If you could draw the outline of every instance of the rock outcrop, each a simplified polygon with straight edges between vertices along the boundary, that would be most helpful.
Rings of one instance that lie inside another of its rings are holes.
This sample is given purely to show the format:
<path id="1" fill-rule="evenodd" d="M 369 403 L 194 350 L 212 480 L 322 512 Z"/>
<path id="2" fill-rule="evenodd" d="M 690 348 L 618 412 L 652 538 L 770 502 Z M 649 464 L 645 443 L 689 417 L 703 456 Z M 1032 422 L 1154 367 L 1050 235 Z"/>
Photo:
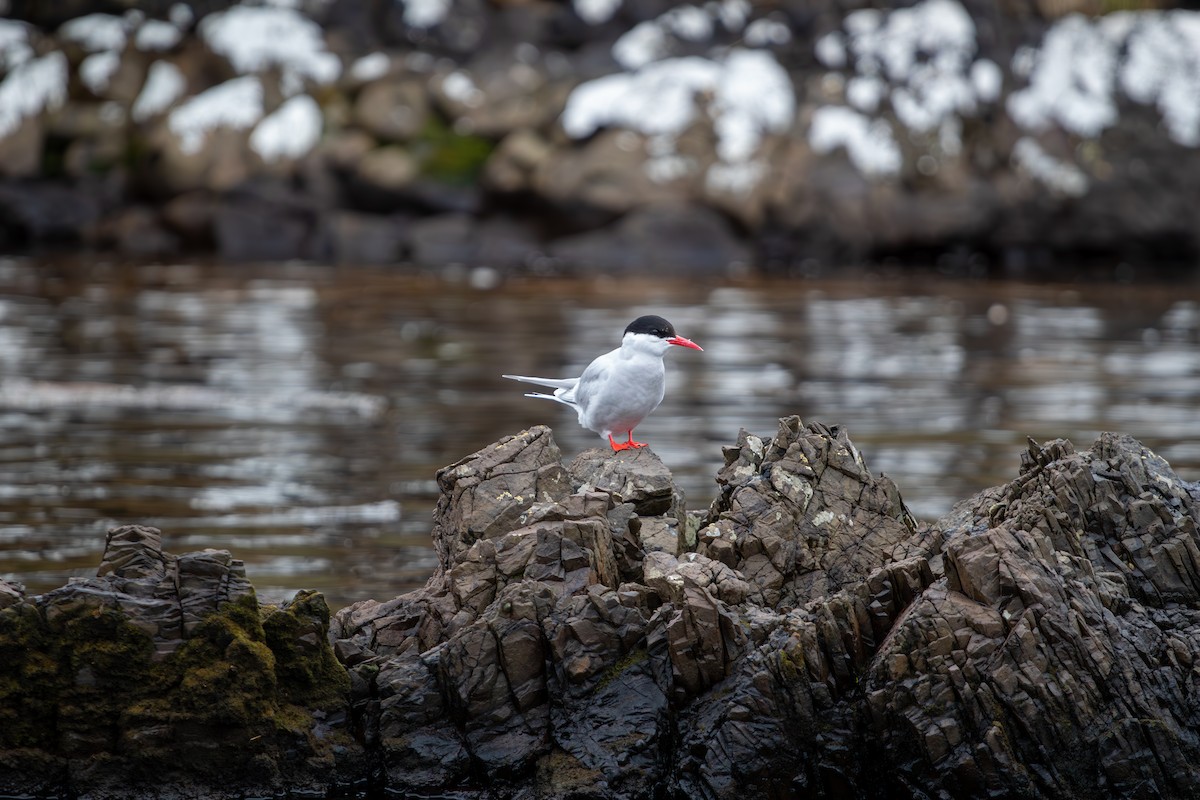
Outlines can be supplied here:
<path id="1" fill-rule="evenodd" d="M 587 451 L 566 466 L 548 428 L 536 427 L 485 448 L 437 473 L 442 495 L 433 519 L 439 566 L 424 588 L 390 600 L 357 603 L 330 617 L 318 594 L 302 593 L 284 609 L 258 609 L 237 561 L 225 553 L 164 555 L 154 530 L 131 526 L 112 531 L 99 576 L 35 598 L 0 584 L 0 791 L 33 795 L 150 796 L 143 779 L 185 797 L 220 758 L 222 782 L 208 796 L 346 790 L 359 795 L 524 798 L 842 797 L 1169 798 L 1200 794 L 1200 710 L 1196 705 L 1200 637 L 1200 484 L 1182 481 L 1163 460 L 1129 437 L 1106 434 L 1081 453 L 1065 440 L 1030 445 L 1016 480 L 964 501 L 934 526 L 914 522 L 891 479 L 873 474 L 845 431 L 789 417 L 769 440 L 742 431 L 717 478 L 720 493 L 706 513 L 688 512 L 663 463 L 651 451 Z"/>
<path id="2" fill-rule="evenodd" d="M 1094 262 L 1148 269 L 1166 259 L 1191 267 L 1200 251 L 1193 195 L 1200 178 L 1200 117 L 1194 111 L 1199 10 L 1177 2 L 915 0 L 862 4 L 807 0 L 771 2 L 509 2 L 392 0 L 109 4 L 98 14 L 87 3 L 14 0 L 0 24 L 0 241 L 8 252 L 65 242 L 147 259 L 213 250 L 224 259 L 480 265 L 505 270 L 709 275 L 747 270 L 806 274 L 857 263 L 902 260 L 970 274 Z"/>
<path id="3" fill-rule="evenodd" d="M 362 748 L 348 732 L 349 681 L 328 643 L 329 610 L 320 594 L 303 591 L 284 607 L 259 607 L 241 563 L 222 550 L 175 556 L 162 552 L 159 530 L 132 525 L 111 530 L 97 578 L 77 580 L 45 595 L 27 598 L 18 590 L 0 593 L 7 605 L 0 610 L 0 790 L 4 795 L 99 798 L 276 795 L 287 789 L 320 793 L 366 781 Z"/>

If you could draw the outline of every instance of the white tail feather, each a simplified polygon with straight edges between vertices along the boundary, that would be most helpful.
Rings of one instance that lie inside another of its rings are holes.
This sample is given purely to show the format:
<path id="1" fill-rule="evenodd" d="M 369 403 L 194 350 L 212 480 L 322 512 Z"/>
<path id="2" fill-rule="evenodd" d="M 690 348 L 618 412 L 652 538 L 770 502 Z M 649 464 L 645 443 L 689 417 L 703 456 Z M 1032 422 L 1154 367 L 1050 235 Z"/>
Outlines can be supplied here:
<path id="1" fill-rule="evenodd" d="M 503 378 L 549 387 L 563 389 L 570 388 L 576 385 L 578 378 L 558 379 L 554 379 L 525 376 L 510 375 L 504 374 Z"/>

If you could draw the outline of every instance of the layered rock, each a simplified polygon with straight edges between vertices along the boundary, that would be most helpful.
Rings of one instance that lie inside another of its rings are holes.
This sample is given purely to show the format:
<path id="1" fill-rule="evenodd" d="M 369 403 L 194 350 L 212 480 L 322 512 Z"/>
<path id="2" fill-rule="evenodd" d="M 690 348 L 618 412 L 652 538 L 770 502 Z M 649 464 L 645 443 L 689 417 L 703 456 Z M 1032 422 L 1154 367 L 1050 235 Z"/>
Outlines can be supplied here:
<path id="1" fill-rule="evenodd" d="M 286 607 L 259 607 L 241 562 L 222 550 L 176 556 L 163 552 L 158 529 L 130 525 L 110 531 L 98 577 L 78 580 L 44 595 L 11 599 L 0 612 L 0 787 L 6 795 L 59 796 L 67 790 L 95 798 L 142 796 L 230 796 L 241 793 L 276 794 L 286 788 L 322 792 L 363 779 L 362 749 L 347 732 L 348 681 L 328 642 L 329 610 L 319 593 L 300 593 Z"/>
<path id="2" fill-rule="evenodd" d="M 717 479 L 721 491 L 706 514 L 688 513 L 662 462 L 651 451 L 587 451 L 566 466 L 549 430 L 541 426 L 504 439 L 440 471 L 434 530 L 440 565 L 423 589 L 383 602 L 360 602 L 329 617 L 320 595 L 302 592 L 284 609 L 258 609 L 239 563 L 226 553 L 165 555 L 155 530 L 131 526 L 112 531 L 99 576 L 32 599 L 10 584 L 0 590 L 0 790 L 50 796 L 67 784 L 90 797 L 147 796 L 163 791 L 224 797 L 356 787 L 372 796 L 675 798 L 831 796 L 876 800 L 919 797 L 1188 797 L 1200 792 L 1200 720 L 1194 700 L 1200 641 L 1200 484 L 1182 481 L 1163 460 L 1129 437 L 1104 434 L 1085 452 L 1062 440 L 1029 446 L 1017 479 L 962 502 L 934 526 L 915 523 L 890 479 L 872 474 L 845 430 L 790 418 L 767 440 L 742 431 Z M 203 777 L 219 758 L 221 785 L 206 785 Z"/>

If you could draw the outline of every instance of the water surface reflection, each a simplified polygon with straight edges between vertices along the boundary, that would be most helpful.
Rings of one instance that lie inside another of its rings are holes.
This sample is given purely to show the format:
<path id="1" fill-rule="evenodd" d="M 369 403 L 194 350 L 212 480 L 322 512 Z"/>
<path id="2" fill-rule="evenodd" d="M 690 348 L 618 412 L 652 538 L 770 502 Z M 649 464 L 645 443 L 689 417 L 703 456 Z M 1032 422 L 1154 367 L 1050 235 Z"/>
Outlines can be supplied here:
<path id="1" fill-rule="evenodd" d="M 0 574 L 39 591 L 94 571 L 107 527 L 130 521 L 162 527 L 168 549 L 229 548 L 244 560 L 261 595 L 277 600 L 304 586 L 320 588 L 336 606 L 365 597 L 385 598 L 421 584 L 433 567 L 428 528 L 436 469 L 532 423 L 547 422 L 568 455 L 601 443 L 564 408 L 527 399 L 499 373 L 570 375 L 617 342 L 625 323 L 643 313 L 663 314 L 706 352 L 669 355 L 667 400 L 637 431 L 673 469 L 695 509 L 710 502 L 722 444 L 732 443 L 740 427 L 768 435 L 787 413 L 847 426 L 873 469 L 893 475 L 916 516 L 933 520 L 957 500 L 1013 476 L 1025 438 L 1070 437 L 1083 447 L 1102 429 L 1132 433 L 1160 452 L 1188 479 L 1200 478 L 1200 288 L 1056 286 L 945 282 L 929 279 L 735 284 L 521 281 L 489 289 L 390 271 L 291 265 L 259 268 L 98 265 L 0 262 Z"/>

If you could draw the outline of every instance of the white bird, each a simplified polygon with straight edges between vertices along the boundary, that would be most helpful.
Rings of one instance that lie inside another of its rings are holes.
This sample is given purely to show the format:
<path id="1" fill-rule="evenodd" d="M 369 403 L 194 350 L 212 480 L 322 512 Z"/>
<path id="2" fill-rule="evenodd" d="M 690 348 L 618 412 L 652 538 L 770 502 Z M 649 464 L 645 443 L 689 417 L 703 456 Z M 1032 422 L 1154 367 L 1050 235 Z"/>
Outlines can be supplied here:
<path id="1" fill-rule="evenodd" d="M 558 401 L 575 409 L 581 426 L 607 438 L 614 451 L 645 447 L 645 443 L 633 441 L 632 430 L 662 402 L 665 390 L 664 356 L 671 345 L 701 350 L 700 346 L 676 333 L 670 322 L 660 316 L 648 315 L 637 318 L 626 327 L 620 347 L 595 358 L 578 378 L 554 379 L 503 374 L 504 378 L 554 388 L 553 394 L 530 392 L 525 396 Z M 628 437 L 624 442 L 614 441 L 614 434 Z"/>

